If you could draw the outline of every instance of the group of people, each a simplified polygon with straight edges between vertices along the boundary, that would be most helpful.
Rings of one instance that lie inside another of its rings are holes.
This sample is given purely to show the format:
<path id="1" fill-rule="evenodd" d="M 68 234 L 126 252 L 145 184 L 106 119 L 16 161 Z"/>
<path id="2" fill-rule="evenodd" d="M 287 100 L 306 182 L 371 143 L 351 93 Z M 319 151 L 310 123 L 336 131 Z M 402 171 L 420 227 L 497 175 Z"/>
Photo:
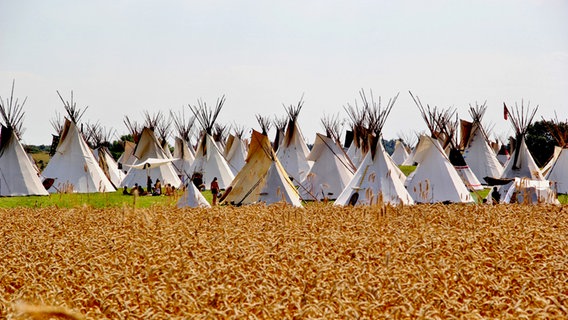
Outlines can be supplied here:
<path id="1" fill-rule="evenodd" d="M 141 186 L 136 183 L 134 187 L 129 191 L 127 187 L 128 186 L 124 186 L 123 193 L 125 195 L 149 195 L 158 196 L 162 195 L 162 187 L 161 182 L 158 178 L 153 186 L 151 176 L 148 176 L 147 181 L 147 186 L 146 190 Z M 210 185 L 210 188 L 212 196 L 212 205 L 217 205 L 218 198 L 221 196 L 221 191 L 219 186 L 217 177 L 214 177 Z M 199 191 L 205 191 L 205 185 L 201 173 L 194 173 L 191 179 L 192 181 Z M 176 188 L 169 183 L 165 185 L 164 195 L 170 196 L 175 194 Z"/>
<path id="2" fill-rule="evenodd" d="M 123 191 L 123 195 L 132 195 L 136 194 L 142 196 L 147 195 L 158 196 L 162 195 L 162 190 L 164 195 L 171 196 L 175 194 L 176 188 L 168 183 L 163 190 L 160 179 L 157 179 L 154 185 L 152 185 L 152 181 L 151 177 L 148 177 L 147 182 L 147 188 L 146 190 L 141 186 L 136 183 L 133 188 L 129 191 L 127 186 L 124 186 Z"/>

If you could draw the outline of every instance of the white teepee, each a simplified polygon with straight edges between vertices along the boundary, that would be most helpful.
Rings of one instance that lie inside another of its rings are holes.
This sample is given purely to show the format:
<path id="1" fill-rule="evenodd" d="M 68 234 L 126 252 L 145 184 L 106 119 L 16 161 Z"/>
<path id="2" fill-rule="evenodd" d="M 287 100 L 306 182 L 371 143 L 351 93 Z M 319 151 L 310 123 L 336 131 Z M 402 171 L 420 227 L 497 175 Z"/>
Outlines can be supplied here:
<path id="1" fill-rule="evenodd" d="M 211 206 L 202 194 L 196 187 L 193 183 L 189 183 L 186 185 L 186 189 L 184 193 L 180 198 L 177 203 L 178 208 L 190 207 L 195 208 L 195 207 L 210 208 Z"/>
<path id="2" fill-rule="evenodd" d="M 562 194 L 568 194 L 568 121 L 562 122 L 557 120 L 549 122 L 549 130 L 551 134 L 556 140 L 558 145 L 555 148 L 553 156 L 546 169 L 546 179 L 555 183 L 557 193 Z"/>
<path id="3" fill-rule="evenodd" d="M 231 134 L 228 138 L 225 147 L 225 156 L 232 171 L 235 176 L 242 169 L 245 164 L 245 160 L 247 155 L 247 147 L 246 142 L 243 138 L 244 129 L 236 129 L 235 134 Z"/>
<path id="4" fill-rule="evenodd" d="M 467 128 L 470 130 L 465 130 L 467 134 L 465 136 L 462 129 L 462 139 L 465 145 L 464 153 L 463 157 L 480 182 L 486 177 L 499 178 L 502 174 L 503 168 L 490 144 L 488 137 L 482 126 L 481 121 L 486 111 L 487 107 L 484 103 L 483 105 L 470 106 L 469 111 L 474 121 L 470 123 L 462 120 L 462 128 Z"/>
<path id="5" fill-rule="evenodd" d="M 312 163 L 307 159 L 310 151 L 307 146 L 305 139 L 300 130 L 298 123 L 298 116 L 304 102 L 300 100 L 297 106 L 290 105 L 287 109 L 288 117 L 288 122 L 284 139 L 277 152 L 277 156 L 280 162 L 286 171 L 292 177 L 294 185 L 297 185 L 306 178 Z"/>
<path id="6" fill-rule="evenodd" d="M 396 165 L 402 165 L 406 161 L 409 156 L 409 154 L 402 140 L 398 139 L 395 143 L 395 147 L 392 155 L 391 156 L 392 160 L 394 161 Z"/>
<path id="7" fill-rule="evenodd" d="M 399 94 L 389 100 L 386 107 L 382 108 L 380 102 L 376 104 L 371 91 L 371 101 L 368 100 L 363 90 L 361 90 L 360 94 L 363 101 L 363 106 L 367 121 L 366 128 L 368 139 L 371 145 L 369 149 L 354 175 L 347 185 L 343 190 L 334 203 L 336 205 L 369 205 L 386 203 L 412 205 L 414 201 L 405 188 L 404 183 L 401 179 L 404 175 L 399 169 L 384 149 L 381 139 L 381 132 L 385 122 Z"/>
<path id="8" fill-rule="evenodd" d="M 158 139 L 151 128 L 145 126 L 140 135 L 133 154 L 136 160 L 132 165 L 126 166 L 131 168 L 121 183 L 121 187 L 126 186 L 130 188 L 137 184 L 142 187 L 147 186 L 148 178 L 154 183 L 159 179 L 162 185 L 170 184 L 174 187 L 178 188 L 181 186 L 181 182 L 171 162 L 173 159 L 167 156 Z"/>
<path id="9" fill-rule="evenodd" d="M 190 144 L 191 133 L 195 120 L 194 116 L 186 120 L 184 113 L 175 114 L 171 111 L 171 115 L 177 132 L 175 139 L 173 156 L 174 160 L 172 163 L 181 180 L 184 185 L 191 180 L 190 170 L 194 160 L 195 160 L 195 154 Z"/>
<path id="10" fill-rule="evenodd" d="M 507 114 L 516 133 L 516 139 L 517 145 L 503 171 L 501 178 L 518 178 L 526 177 L 535 180 L 545 180 L 540 169 L 536 164 L 526 144 L 525 137 L 527 130 L 531 123 L 538 109 L 538 105 L 535 109 L 531 110 L 529 105 L 525 112 L 525 107 L 521 104 L 521 108 L 517 107 Z"/>
<path id="11" fill-rule="evenodd" d="M 473 202 L 473 199 L 453 165 L 450 162 L 438 140 L 422 134 L 416 148 L 414 159 L 418 164 L 417 168 L 407 180 L 407 189 L 409 193 L 416 202 L 424 203 L 447 202 Z"/>
<path id="12" fill-rule="evenodd" d="M 14 100 L 13 97 L 14 83 L 13 83 L 11 95 L 9 99 L 5 101 L 0 98 L 0 112 L 4 122 L 1 126 L 0 137 L 0 196 L 17 196 L 48 195 L 38 175 L 38 173 L 24 149 L 18 137 L 21 127 L 22 121 L 24 114 L 22 110 L 26 100 L 19 104 L 18 99 Z"/>
<path id="13" fill-rule="evenodd" d="M 190 106 L 191 110 L 202 127 L 202 135 L 199 141 L 194 161 L 190 169 L 190 173 L 192 176 L 196 174 L 200 174 L 205 185 L 208 189 L 212 180 L 216 177 L 220 188 L 224 189 L 228 187 L 234 178 L 234 176 L 227 162 L 217 144 L 214 140 L 212 134 L 212 130 L 217 117 L 223 106 L 226 98 L 224 96 L 218 99 L 214 111 L 207 107 L 206 103 L 199 100 L 197 106 Z"/>
<path id="14" fill-rule="evenodd" d="M 326 131 L 326 135 L 316 134 L 316 138 L 313 146 L 308 158 L 313 164 L 305 180 L 301 184 L 300 193 L 303 200 L 321 200 L 328 199 L 333 200 L 337 198 L 347 185 L 352 178 L 356 170 L 341 146 L 339 140 L 339 121 L 335 118 L 323 118 L 322 123 Z"/>
<path id="15" fill-rule="evenodd" d="M 81 111 L 77 109 L 76 104 L 73 100 L 73 93 L 71 93 L 71 102 L 66 101 L 59 95 L 62 101 L 70 119 L 66 119 L 61 132 L 59 141 L 55 153 L 42 173 L 46 179 L 50 178 L 55 180 L 53 184 L 48 190 L 50 193 L 61 192 L 92 193 L 93 192 L 113 192 L 116 190 L 110 181 L 99 166 L 91 150 L 87 144 L 83 135 L 76 126 L 85 110 Z"/>

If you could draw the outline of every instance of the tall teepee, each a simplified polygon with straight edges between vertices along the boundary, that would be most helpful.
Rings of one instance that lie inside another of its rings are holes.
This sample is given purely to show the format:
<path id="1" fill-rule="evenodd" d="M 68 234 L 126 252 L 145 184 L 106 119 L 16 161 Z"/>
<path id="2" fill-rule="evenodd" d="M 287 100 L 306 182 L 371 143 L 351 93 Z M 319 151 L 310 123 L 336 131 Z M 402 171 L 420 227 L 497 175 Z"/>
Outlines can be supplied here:
<path id="1" fill-rule="evenodd" d="M 314 144 L 308 158 L 313 164 L 306 178 L 301 184 L 300 193 L 304 200 L 319 200 L 328 199 L 333 200 L 337 198 L 352 178 L 356 169 L 341 146 L 339 133 L 340 127 L 337 117 L 324 117 L 321 121 L 326 132 L 326 136 L 317 132 Z"/>
<path id="2" fill-rule="evenodd" d="M 411 94 L 425 121 L 432 136 L 422 135 L 414 151 L 414 156 L 413 160 L 419 164 L 416 169 L 408 178 L 406 182 L 407 190 L 416 202 L 426 203 L 443 202 L 473 202 L 473 199 L 454 166 L 450 161 L 438 139 L 440 133 L 439 122 L 437 118 L 438 111 L 436 107 L 432 109 L 428 106 L 424 108 L 418 97 L 414 98 Z"/>
<path id="3" fill-rule="evenodd" d="M 406 161 L 409 156 L 409 154 L 403 140 L 401 139 L 397 139 L 395 143 L 395 147 L 392 155 L 391 156 L 392 160 L 398 165 L 402 165 Z"/>
<path id="4" fill-rule="evenodd" d="M 516 146 L 505 168 L 501 177 L 504 178 L 526 177 L 535 180 L 545 180 L 540 169 L 536 164 L 526 145 L 525 137 L 528 129 L 538 109 L 538 106 L 533 109 L 530 108 L 530 104 L 525 108 L 524 103 L 521 103 L 520 109 L 515 103 L 515 108 L 511 110 L 504 103 L 504 107 L 510 119 L 512 126 L 515 131 Z"/>
<path id="5" fill-rule="evenodd" d="M 115 188 L 100 167 L 77 125 L 87 108 L 80 110 L 73 100 L 73 92 L 71 92 L 71 100 L 66 102 L 58 92 L 57 92 L 63 104 L 68 116 L 63 126 L 55 153 L 42 173 L 45 178 L 56 180 L 48 191 L 51 192 L 73 192 L 80 193 L 103 192 L 114 192 Z"/>
<path id="6" fill-rule="evenodd" d="M 0 97 L 0 113 L 2 117 L 0 136 L 0 196 L 19 196 L 48 195 L 38 175 L 38 172 L 30 160 L 21 143 L 20 139 L 24 114 L 23 109 L 26 99 L 20 104 L 19 100 L 14 98 L 14 81 L 13 83 L 10 98 L 5 101 Z"/>
<path id="7" fill-rule="evenodd" d="M 218 116 L 225 102 L 225 96 L 218 99 L 214 109 L 209 108 L 205 102 L 198 100 L 198 106 L 188 106 L 202 127 L 202 131 L 196 152 L 195 159 L 190 169 L 191 175 L 200 174 L 207 188 L 213 179 L 217 176 L 219 187 L 224 190 L 230 184 L 234 177 L 232 172 L 218 145 L 213 138 L 213 129 Z"/>
<path id="8" fill-rule="evenodd" d="M 370 135 L 367 140 L 371 143 L 369 149 L 351 180 L 338 197 L 334 203 L 336 205 L 366 205 L 387 203 L 394 204 L 413 204 L 414 202 L 412 198 L 405 188 L 403 180 L 404 175 L 398 168 L 386 152 L 383 146 L 381 132 L 388 116 L 399 94 L 388 101 L 386 107 L 381 106 L 381 99 L 376 104 L 371 91 L 371 100 L 368 100 L 363 90 L 361 92 L 364 109 L 367 114 L 367 131 Z"/>
<path id="9" fill-rule="evenodd" d="M 288 114 L 288 122 L 284 139 L 278 149 L 277 155 L 282 165 L 293 180 L 294 184 L 298 184 L 305 179 L 310 169 L 312 163 L 307 158 L 310 151 L 307 146 L 306 142 L 298 124 L 298 117 L 303 105 L 303 96 L 295 107 L 293 104 L 285 108 Z"/>
<path id="10" fill-rule="evenodd" d="M 469 112 L 473 120 L 471 123 L 462 120 L 462 128 L 466 127 L 470 130 L 462 130 L 462 140 L 464 143 L 464 158 L 467 163 L 480 182 L 486 177 L 498 178 L 502 175 L 503 167 L 499 161 L 495 152 L 491 146 L 489 138 L 482 125 L 481 121 L 487 109 L 486 103 L 469 107 Z"/>
<path id="11" fill-rule="evenodd" d="M 348 115 L 351 122 L 351 129 L 346 134 L 346 138 L 350 143 L 348 147 L 347 154 L 355 167 L 358 167 L 365 156 L 369 148 L 369 144 L 368 140 L 369 134 L 365 125 L 367 118 L 368 111 L 365 107 L 359 108 L 356 101 L 354 105 L 348 103 L 344 108 L 344 109 Z M 348 136 L 351 139 L 347 139 Z"/>
<path id="12" fill-rule="evenodd" d="M 450 161 L 456 170 L 456 171 L 466 186 L 470 191 L 478 190 L 482 190 L 483 187 L 465 160 L 459 148 L 458 138 L 458 117 L 455 109 L 450 108 L 443 110 L 436 115 L 435 115 L 440 133 L 438 137 L 442 144 L 442 146 L 447 153 Z M 451 120 L 455 117 L 455 120 Z"/>

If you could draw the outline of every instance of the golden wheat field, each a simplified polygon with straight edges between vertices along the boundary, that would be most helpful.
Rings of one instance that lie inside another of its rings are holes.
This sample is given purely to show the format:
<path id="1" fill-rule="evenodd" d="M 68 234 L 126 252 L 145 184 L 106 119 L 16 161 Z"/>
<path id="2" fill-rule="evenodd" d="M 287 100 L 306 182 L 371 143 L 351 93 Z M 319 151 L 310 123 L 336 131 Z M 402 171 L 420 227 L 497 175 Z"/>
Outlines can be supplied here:
<path id="1" fill-rule="evenodd" d="M 0 319 L 47 319 L 49 315 L 72 319 L 266 318 L 568 318 L 568 207 L 507 205 L 489 206 L 457 205 L 420 205 L 409 207 L 374 207 L 340 208 L 315 203 L 302 209 L 283 206 L 217 207 L 209 210 L 154 207 L 147 209 L 92 209 L 87 207 L 71 209 L 0 209 L 0 304 Z"/>

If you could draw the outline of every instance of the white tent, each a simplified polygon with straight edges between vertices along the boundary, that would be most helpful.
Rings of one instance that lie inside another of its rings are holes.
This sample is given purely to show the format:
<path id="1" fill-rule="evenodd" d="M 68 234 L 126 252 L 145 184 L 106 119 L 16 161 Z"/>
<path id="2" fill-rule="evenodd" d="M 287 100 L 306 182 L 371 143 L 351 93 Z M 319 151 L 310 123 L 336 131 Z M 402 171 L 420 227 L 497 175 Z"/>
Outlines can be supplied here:
<path id="1" fill-rule="evenodd" d="M 198 101 L 198 106 L 189 106 L 191 110 L 202 127 L 202 134 L 198 144 L 194 161 L 190 169 L 190 173 L 193 177 L 194 174 L 201 174 L 203 182 L 208 189 L 212 181 L 216 176 L 220 188 L 224 189 L 228 187 L 234 178 L 233 174 L 217 143 L 213 140 L 212 132 L 216 119 L 222 108 L 225 100 L 224 96 L 217 100 L 216 108 L 212 111 L 203 101 Z"/>
<path id="2" fill-rule="evenodd" d="M 484 103 L 484 105 L 474 107 L 470 106 L 469 112 L 473 119 L 471 123 L 462 120 L 462 137 L 465 147 L 463 157 L 479 181 L 483 181 L 485 177 L 497 178 L 502 176 L 503 168 L 490 144 L 489 139 L 481 123 L 482 118 L 487 108 Z M 465 127 L 469 130 L 463 130 Z"/>
<path id="3" fill-rule="evenodd" d="M 2 117 L 3 123 L 0 128 L 0 196 L 17 196 L 48 195 L 39 177 L 35 164 L 25 151 L 19 139 L 24 114 L 23 109 L 26 99 L 20 104 L 17 98 L 14 101 L 14 93 L 15 81 L 13 81 L 10 98 L 6 100 L 0 99 L 0 113 Z"/>
<path id="4" fill-rule="evenodd" d="M 52 193 L 59 192 L 72 192 L 81 193 L 104 192 L 113 192 L 116 190 L 99 165 L 89 147 L 73 121 L 66 119 L 61 135 L 60 140 L 55 153 L 42 173 L 45 178 L 51 178 L 55 179 L 54 184 L 47 190 Z"/>
<path id="5" fill-rule="evenodd" d="M 402 165 L 406 160 L 409 156 L 409 154 L 403 143 L 399 138 L 395 143 L 395 147 L 392 155 L 391 156 L 392 160 L 394 161 L 396 165 Z"/>
<path id="6" fill-rule="evenodd" d="M 0 196 L 20 196 L 45 195 L 49 194 L 43 186 L 38 174 L 21 144 L 14 130 L 2 124 L 0 136 Z"/>
<path id="7" fill-rule="evenodd" d="M 175 143 L 173 157 L 173 161 L 172 163 L 178 175 L 184 184 L 191 178 L 190 170 L 193 163 L 195 159 L 193 152 L 191 152 L 188 142 L 180 137 L 175 137 Z"/>
<path id="8" fill-rule="evenodd" d="M 268 204 L 284 201 L 294 206 L 301 206 L 300 196 L 279 161 L 271 146 L 268 136 L 253 130 L 250 144 L 245 166 L 237 175 L 231 184 L 227 189 L 221 200 L 223 203 L 236 205 L 251 204 L 261 202 Z"/>
<path id="9" fill-rule="evenodd" d="M 124 165 L 124 167 L 130 167 L 126 176 L 121 183 L 121 187 L 132 187 L 136 184 L 143 186 L 147 186 L 148 176 L 154 182 L 159 179 L 162 185 L 170 184 L 174 187 L 178 188 L 181 186 L 181 182 L 172 164 L 173 159 L 169 158 L 160 144 L 152 129 L 145 127 L 141 134 L 133 154 L 136 160 L 132 165 Z"/>
<path id="10" fill-rule="evenodd" d="M 288 118 L 288 123 L 284 139 L 280 145 L 277 152 L 277 156 L 280 162 L 286 171 L 292 177 L 294 185 L 297 185 L 306 178 L 312 164 L 312 162 L 307 159 L 310 151 L 307 146 L 305 139 L 300 130 L 298 123 L 298 116 L 304 102 L 301 99 L 297 106 L 290 106 L 287 108 Z"/>
<path id="11" fill-rule="evenodd" d="M 246 141 L 242 139 L 243 131 L 239 131 L 234 135 L 231 134 L 227 140 L 225 148 L 225 157 L 234 175 L 236 176 L 238 172 L 242 169 L 245 164 L 245 160 L 247 155 L 247 150 Z"/>
<path id="12" fill-rule="evenodd" d="M 100 166 L 107 177 L 115 187 L 119 186 L 126 175 L 123 171 L 119 169 L 118 163 L 115 161 L 107 147 L 101 146 L 93 151 L 95 158 Z"/>
<path id="13" fill-rule="evenodd" d="M 178 208 L 190 207 L 195 208 L 195 207 L 210 208 L 211 206 L 207 201 L 203 195 L 199 191 L 193 183 L 187 183 L 186 189 L 184 193 L 180 198 L 177 203 Z"/>
<path id="14" fill-rule="evenodd" d="M 556 187 L 557 193 L 562 194 L 568 194 L 568 148 L 555 147 L 555 155 L 551 161 L 551 165 L 546 175 L 546 180 L 552 181 L 556 183 Z"/>
<path id="15" fill-rule="evenodd" d="M 314 162 L 304 181 L 301 184 L 300 192 L 303 199 L 308 200 L 336 199 L 347 185 L 352 178 L 356 170 L 354 166 L 343 150 L 338 141 L 330 137 L 317 133 L 314 145 L 307 159 Z"/>
<path id="16" fill-rule="evenodd" d="M 392 99 L 390 99 L 386 107 L 382 108 L 380 104 L 380 99 L 378 105 L 372 98 L 372 92 L 370 102 L 366 97 L 364 91 L 360 92 L 363 103 L 363 109 L 367 114 L 366 119 L 368 119 L 366 125 L 367 135 L 370 147 L 354 175 L 335 201 L 334 205 L 367 205 L 388 203 L 391 204 L 402 204 L 409 205 L 414 203 L 412 198 L 404 187 L 404 182 L 405 176 L 400 170 L 384 149 L 381 139 L 381 132 L 385 122 L 398 96 L 398 94 Z"/>
<path id="17" fill-rule="evenodd" d="M 414 201 L 411 196 L 405 188 L 402 178 L 404 177 L 389 157 L 379 139 L 377 139 L 375 152 L 368 152 L 351 180 L 333 204 L 338 205 L 342 205 L 355 204 L 368 205 L 380 203 L 401 204 L 412 205 Z"/>
<path id="18" fill-rule="evenodd" d="M 540 169 L 536 164 L 526 144 L 525 139 L 526 132 L 532 121 L 539 107 L 537 107 L 531 111 L 529 107 L 524 114 L 525 108 L 521 106 L 521 112 L 517 106 L 509 115 L 512 125 L 516 132 L 516 139 L 517 145 L 512 155 L 504 169 L 501 178 L 520 178 L 525 177 L 534 180 L 544 180 L 544 177 Z"/>
<path id="19" fill-rule="evenodd" d="M 409 193 L 416 202 L 426 203 L 443 202 L 473 202 L 473 199 L 454 167 L 450 162 L 438 140 L 425 135 L 422 135 L 416 149 L 414 160 L 418 162 L 418 166 L 411 176 L 407 180 L 407 189 Z"/>

